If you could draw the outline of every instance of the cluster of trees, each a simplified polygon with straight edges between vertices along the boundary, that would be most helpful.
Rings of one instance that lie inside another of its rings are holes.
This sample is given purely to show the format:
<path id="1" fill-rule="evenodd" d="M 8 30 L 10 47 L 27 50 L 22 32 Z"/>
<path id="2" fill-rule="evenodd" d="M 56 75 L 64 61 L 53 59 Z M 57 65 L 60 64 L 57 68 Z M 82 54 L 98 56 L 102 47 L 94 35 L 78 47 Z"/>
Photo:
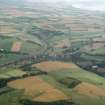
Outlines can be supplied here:
<path id="1" fill-rule="evenodd" d="M 27 64 L 38 63 L 44 59 L 43 57 L 39 56 L 27 56 L 25 57 L 15 61 L 9 62 L 5 64 L 0 65 L 0 68 L 4 68 L 7 67 L 5 68 L 10 67 L 16 67 L 14 68 L 19 67 L 20 67 Z"/>
<path id="2" fill-rule="evenodd" d="M 29 100 L 25 100 L 27 99 L 23 100 L 20 100 L 20 103 L 23 105 L 78 105 L 72 102 L 66 101 L 62 101 L 50 102 L 37 102 Z"/>
<path id="3" fill-rule="evenodd" d="M 94 59 L 92 60 L 91 58 L 91 60 L 87 58 L 84 58 L 80 56 L 74 56 L 73 59 L 74 63 L 78 65 L 79 67 L 84 69 L 95 73 L 99 75 L 104 76 L 105 74 L 105 73 L 100 71 L 100 70 L 97 69 L 101 68 L 105 68 L 105 61 L 101 60 L 103 61 L 99 61 Z M 101 57 L 105 57 L 105 55 L 96 55 L 98 54 L 94 55 L 93 55 L 85 53 L 85 54 L 90 55 L 96 57 L 97 56 Z M 95 67 L 97 68 L 94 68 Z"/>
<path id="4" fill-rule="evenodd" d="M 5 79 L 0 79 L 0 88 L 5 87 L 7 84 L 7 80 Z"/>
<path id="5" fill-rule="evenodd" d="M 21 78 L 22 77 L 9 77 L 11 78 L 1 79 L 0 80 L 0 88 L 2 88 L 6 87 L 8 82 L 14 80 Z"/>
<path id="6" fill-rule="evenodd" d="M 33 75 L 44 75 L 42 74 L 46 75 L 48 73 L 46 72 L 41 70 L 35 67 L 33 67 L 30 65 L 25 65 L 21 67 L 22 70 L 26 72 L 30 75 L 32 76 Z"/>
<path id="7" fill-rule="evenodd" d="M 77 79 L 69 77 L 67 77 L 59 81 L 62 85 L 63 84 L 69 88 L 73 88 L 79 84 L 81 83 L 81 81 Z"/>
<path id="8" fill-rule="evenodd" d="M 5 88 L 0 88 L 0 95 L 2 95 L 9 92 L 14 91 L 14 89 L 7 87 L 3 87 Z"/>
<path id="9" fill-rule="evenodd" d="M 0 49 L 0 53 L 3 54 L 10 54 L 21 55 L 25 56 L 26 55 L 30 55 L 28 53 L 18 52 L 14 52 L 3 49 Z"/>

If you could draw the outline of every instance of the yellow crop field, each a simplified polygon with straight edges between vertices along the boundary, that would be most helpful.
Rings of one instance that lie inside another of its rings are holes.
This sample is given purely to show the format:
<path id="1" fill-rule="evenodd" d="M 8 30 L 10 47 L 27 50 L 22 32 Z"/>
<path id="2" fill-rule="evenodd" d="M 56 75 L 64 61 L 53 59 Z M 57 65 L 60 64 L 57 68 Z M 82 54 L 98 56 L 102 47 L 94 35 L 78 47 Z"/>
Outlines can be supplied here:
<path id="1" fill-rule="evenodd" d="M 37 67 L 37 68 L 42 70 L 45 71 L 49 72 L 52 71 L 57 70 L 66 69 L 77 68 L 77 66 L 76 65 L 71 63 L 67 63 L 55 61 L 45 61 L 47 62 L 37 63 L 39 64 L 35 64 L 31 67 Z"/>
<path id="2" fill-rule="evenodd" d="M 32 100 L 37 101 L 48 102 L 60 100 L 65 100 L 69 98 L 62 92 L 54 87 L 50 85 L 40 78 L 41 77 L 35 76 L 37 77 L 28 77 L 24 79 L 21 79 L 13 81 L 8 83 L 8 86 L 13 88 L 20 89 L 24 90 L 24 93 L 27 95 L 32 97 Z"/>
<path id="3" fill-rule="evenodd" d="M 92 84 L 86 83 L 84 82 L 80 84 L 75 87 L 75 90 L 79 93 L 90 96 L 105 96 L 105 90 Z"/>

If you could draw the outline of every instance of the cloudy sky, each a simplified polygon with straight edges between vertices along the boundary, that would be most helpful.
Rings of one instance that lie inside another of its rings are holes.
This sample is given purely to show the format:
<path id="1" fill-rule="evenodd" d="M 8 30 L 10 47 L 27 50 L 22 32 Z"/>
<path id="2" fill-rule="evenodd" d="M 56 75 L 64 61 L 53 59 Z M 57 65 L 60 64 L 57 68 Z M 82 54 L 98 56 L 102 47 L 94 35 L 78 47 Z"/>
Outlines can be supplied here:
<path id="1" fill-rule="evenodd" d="M 94 10 L 105 11 L 105 0 L 41 0 L 39 1 L 44 1 L 49 2 L 47 1 L 52 2 L 59 2 L 57 1 L 62 2 L 67 2 L 71 4 L 75 7 L 83 9 L 92 10 Z M 37 1 L 35 0 L 27 0 L 31 2 Z"/>
<path id="2" fill-rule="evenodd" d="M 105 0 L 74 0 L 74 3 L 72 5 L 75 7 L 84 9 L 93 10 L 105 11 Z M 68 0 L 68 1 L 69 1 L 70 0 Z"/>

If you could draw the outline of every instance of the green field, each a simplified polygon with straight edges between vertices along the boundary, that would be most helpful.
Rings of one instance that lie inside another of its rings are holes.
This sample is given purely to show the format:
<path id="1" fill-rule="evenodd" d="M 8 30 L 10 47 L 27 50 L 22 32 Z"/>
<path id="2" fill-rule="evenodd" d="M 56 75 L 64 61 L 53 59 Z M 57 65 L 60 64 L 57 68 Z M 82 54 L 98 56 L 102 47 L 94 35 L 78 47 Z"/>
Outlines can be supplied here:
<path id="1" fill-rule="evenodd" d="M 100 55 L 105 54 L 105 47 L 101 47 L 99 48 L 98 48 L 91 52 L 88 53 L 92 54 L 102 54 Z"/>
<path id="2" fill-rule="evenodd" d="M 100 105 L 98 104 L 104 105 L 105 99 L 105 97 L 102 97 L 98 96 L 94 97 L 87 96 L 83 94 L 80 94 L 72 88 L 71 89 L 67 87 L 63 84 L 62 85 L 59 81 L 65 78 L 66 77 L 74 78 L 83 82 L 87 82 L 88 83 L 93 84 L 100 87 L 105 89 L 105 79 L 90 72 L 85 71 L 79 68 L 75 69 L 71 69 L 67 70 L 66 69 L 62 70 L 60 70 L 52 72 L 49 73 L 49 76 L 41 76 L 42 78 L 50 84 L 54 85 L 54 86 L 63 91 L 68 95 L 72 97 L 72 100 L 80 105 Z"/>

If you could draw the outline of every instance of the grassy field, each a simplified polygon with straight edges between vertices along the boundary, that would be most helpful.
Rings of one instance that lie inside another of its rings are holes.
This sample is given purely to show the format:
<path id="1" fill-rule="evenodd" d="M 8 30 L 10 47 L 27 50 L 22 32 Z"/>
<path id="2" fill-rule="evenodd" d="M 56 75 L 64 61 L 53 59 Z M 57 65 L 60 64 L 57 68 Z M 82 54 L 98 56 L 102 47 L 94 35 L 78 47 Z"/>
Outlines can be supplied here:
<path id="1" fill-rule="evenodd" d="M 30 54 L 33 53 L 34 54 L 40 52 L 40 49 L 42 49 L 41 46 L 38 45 L 33 43 L 25 42 L 22 44 L 21 52 L 30 53 Z M 27 48 L 27 46 L 28 46 L 28 47 Z"/>
<path id="2" fill-rule="evenodd" d="M 103 61 L 104 61 L 104 57 L 103 56 L 99 56 L 94 54 L 93 55 L 89 54 L 91 55 L 85 54 L 83 52 L 83 55 L 82 53 L 80 57 L 91 61 L 91 60 L 96 61 L 100 61 L 98 62 Z"/>
<path id="3" fill-rule="evenodd" d="M 4 70 L 1 72 L 0 73 L 0 77 L 1 79 L 5 78 L 3 79 L 7 78 L 16 77 L 20 77 L 25 74 L 27 74 L 25 72 L 20 69 L 15 69 L 11 70 L 13 69 L 7 69 L 9 70 Z"/>
<path id="4" fill-rule="evenodd" d="M 12 62 L 16 60 L 18 60 L 22 58 L 24 58 L 24 56 L 23 55 L 11 54 L 5 54 L 1 56 L 0 62 L 1 66 L 3 64 L 9 63 L 7 62 Z"/>
<path id="5" fill-rule="evenodd" d="M 100 96 L 96 97 L 97 96 L 93 97 L 87 96 L 85 92 L 85 94 L 81 94 L 76 91 L 73 89 L 68 88 L 65 86 L 61 84 L 56 81 L 55 77 L 47 76 L 42 76 L 42 78 L 50 84 L 54 85 L 55 87 L 56 85 L 56 89 L 57 87 L 60 91 L 61 90 L 66 94 L 71 97 L 72 101 L 80 105 L 92 105 L 90 104 L 95 105 L 100 105 L 98 104 L 104 105 L 105 99 L 105 97 L 98 97 Z"/>
<path id="6" fill-rule="evenodd" d="M 22 91 L 18 90 L 13 90 L 13 91 L 0 95 L 0 104 L 3 105 L 21 105 L 19 102 L 19 100 L 22 98 L 23 94 L 22 96 Z"/>
<path id="7" fill-rule="evenodd" d="M 80 105 L 100 105 L 104 105 L 105 99 L 105 80 L 104 78 L 90 72 L 86 71 L 83 70 L 75 65 L 76 64 L 71 63 L 57 62 L 59 61 L 53 62 L 54 61 L 51 61 L 47 62 L 43 62 L 37 65 L 39 66 L 36 66 L 42 70 L 48 71 L 48 75 L 42 75 L 34 77 L 29 77 L 22 79 L 12 81 L 8 83 L 8 86 L 12 88 L 20 90 L 18 92 L 21 90 L 23 91 L 22 95 L 21 95 L 22 97 L 18 98 L 20 99 L 23 97 L 23 99 L 27 97 L 29 99 L 31 99 L 35 101 L 46 102 L 50 101 L 50 102 L 54 101 L 58 99 L 63 100 L 61 99 L 71 100 L 76 103 Z M 7 78 L 6 75 L 13 76 L 20 76 L 26 73 L 18 69 L 15 70 L 5 71 L 1 77 L 3 78 Z M 69 81 L 77 80 L 81 81 L 80 83 L 76 85 L 72 88 L 66 86 L 64 83 L 60 82 L 61 81 L 65 79 L 66 78 L 72 78 L 71 80 L 69 79 Z M 15 93 L 14 92 L 8 92 L 10 93 L 6 93 L 0 96 L 0 100 L 4 96 L 8 98 L 9 98 L 8 94 L 13 94 L 14 97 Z M 18 103 L 17 97 L 19 96 L 20 92 L 15 94 L 19 94 L 16 97 L 15 104 Z M 55 69 L 54 65 L 56 65 L 56 69 Z M 4 102 L 2 99 L 1 103 Z M 10 101 L 11 99 L 13 97 L 10 97 Z M 50 67 L 49 65 L 50 62 Z M 36 67 L 35 64 L 34 66 Z M 46 68 L 47 66 L 47 70 Z M 62 66 L 63 65 L 65 66 Z M 12 103 L 13 105 L 13 102 Z"/>
<path id="8" fill-rule="evenodd" d="M 95 74 L 85 71 L 81 69 L 76 66 L 75 65 L 74 69 L 72 68 L 57 70 L 57 69 L 53 71 L 53 70 L 50 71 L 48 76 L 41 76 L 42 78 L 50 84 L 54 85 L 54 86 L 63 91 L 68 95 L 72 97 L 72 100 L 76 101 L 75 102 L 80 104 L 80 105 L 84 104 L 82 105 L 91 105 L 89 104 L 97 105 L 99 104 L 104 105 L 105 99 L 105 94 L 104 96 L 105 89 L 104 91 L 105 87 L 105 79 Z M 64 79 L 65 78 L 67 77 L 74 78 L 83 82 L 83 83 L 83 87 L 82 84 L 78 85 L 77 87 L 73 89 L 74 88 L 69 88 L 65 86 L 66 85 L 60 83 L 59 81 Z M 85 89 L 85 85 L 84 84 L 88 84 L 87 85 L 89 90 L 85 91 L 86 90 L 82 91 L 82 88 Z M 77 91 L 78 87 L 80 87 L 80 89 L 82 92 Z M 91 95 L 87 95 L 87 93 L 89 94 Z M 91 101 L 88 101 L 89 100 Z"/>
<path id="9" fill-rule="evenodd" d="M 88 53 L 92 54 L 105 54 L 105 47 L 101 47 L 99 48 L 98 48 L 91 52 Z"/>
<path id="10" fill-rule="evenodd" d="M 61 99 L 71 100 L 74 102 L 79 104 L 80 105 L 91 105 L 89 104 L 96 105 L 100 105 L 98 104 L 104 105 L 105 99 L 105 79 L 97 75 L 81 69 L 75 65 L 71 63 L 56 62 L 50 61 L 48 62 L 43 62 L 37 65 L 39 70 L 39 66 L 41 70 L 47 70 L 46 68 L 47 64 L 48 64 L 48 75 L 43 75 L 34 77 L 30 77 L 23 79 L 15 80 L 8 83 L 8 86 L 12 88 L 19 89 L 18 92 L 14 91 L 7 93 L 4 94 L 0 96 L 0 98 L 1 100 L 4 96 L 9 98 L 8 94 L 13 94 L 14 97 L 17 93 L 18 94 L 15 99 L 15 104 L 18 103 L 19 99 L 21 99 L 23 96 L 23 99 L 27 96 L 28 99 L 31 99 L 35 101 L 46 102 L 50 101 L 50 102 L 54 101 L 58 99 L 63 100 Z M 21 76 L 26 73 L 18 69 L 15 70 L 12 70 L 3 72 L 0 76 L 2 77 L 0 78 L 10 78 L 5 76 L 15 76 L 13 77 L 20 76 Z M 74 87 L 72 88 L 68 87 L 63 83 L 59 81 L 61 81 L 65 79 L 68 78 L 73 78 L 68 80 L 70 81 L 77 80 L 82 81 Z M 20 90 L 21 90 L 25 93 L 23 94 L 22 92 L 22 97 L 18 98 L 19 94 L 21 93 Z M 58 68 L 55 69 L 53 65 L 56 65 L 56 67 Z M 63 69 L 62 65 L 66 65 L 65 66 Z M 5 102 L 2 99 L 1 103 Z M 46 65 L 43 66 L 43 63 L 45 63 Z M 12 98 L 13 97 L 10 97 L 10 101 Z M 5 104 L 7 102 L 6 100 Z M 50 62 L 50 67 L 49 65 Z M 25 82 L 28 81 L 30 82 Z M 59 64 L 57 65 L 55 64 Z M 13 102 L 12 103 L 13 105 Z"/>

